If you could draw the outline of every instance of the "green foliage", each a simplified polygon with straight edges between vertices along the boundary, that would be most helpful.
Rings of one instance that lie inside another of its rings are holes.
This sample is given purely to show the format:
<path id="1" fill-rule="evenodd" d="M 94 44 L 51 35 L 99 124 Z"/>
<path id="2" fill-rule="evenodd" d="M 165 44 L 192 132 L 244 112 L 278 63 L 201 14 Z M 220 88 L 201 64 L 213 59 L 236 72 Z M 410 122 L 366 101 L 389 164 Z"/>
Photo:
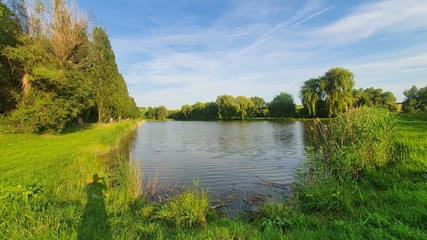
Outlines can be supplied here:
<path id="1" fill-rule="evenodd" d="M 237 101 L 233 96 L 229 95 L 222 95 L 217 97 L 216 102 L 217 105 L 219 110 L 219 115 L 222 120 L 232 119 L 232 118 L 237 116 L 238 114 L 239 107 Z"/>
<path id="2" fill-rule="evenodd" d="M 280 118 L 283 117 L 285 118 L 294 117 L 296 113 L 296 106 L 293 99 L 292 95 L 285 93 L 282 92 L 273 99 L 268 105 L 268 110 L 271 117 L 276 117 Z"/>
<path id="3" fill-rule="evenodd" d="M 51 6 L 42 1 L 37 1 L 33 4 L 27 5 L 22 0 L 13 0 L 10 4 L 16 12 L 17 18 L 9 10 L 6 14 L 8 23 L 8 33 L 12 34 L 15 40 L 6 35 L 0 39 L 0 71 L 2 84 L 7 88 L 0 95 L 0 113 L 8 113 L 4 122 L 7 132 L 59 132 L 74 121 L 93 115 L 92 111 L 97 110 L 99 123 L 115 120 L 119 121 L 123 119 L 140 117 L 134 99 L 130 97 L 124 80 L 117 67 L 108 37 L 102 28 L 94 28 L 93 43 L 89 41 L 88 24 L 86 19 L 68 5 L 66 1 L 54 1 Z M 0 28 L 4 26 L 2 21 L 6 18 L 0 18 Z M 4 68 L 2 62 L 8 62 L 8 68 Z M 2 17 L 4 7 L 1 2 Z"/>
<path id="4" fill-rule="evenodd" d="M 0 114 L 7 113 L 16 107 L 16 103 L 20 89 L 20 85 L 16 78 L 17 77 L 16 70 L 14 72 L 14 66 L 10 63 L 17 64 L 8 60 L 5 50 L 8 47 L 12 47 L 16 46 L 19 42 L 18 38 L 21 32 L 20 27 L 15 15 L 11 11 L 3 2 L 0 2 L 0 71 L 0 84 L 1 88 L 0 95 Z"/>
<path id="5" fill-rule="evenodd" d="M 325 185 L 335 186 L 338 184 L 331 184 L 327 181 L 341 183 L 358 178 L 361 171 L 369 171 L 384 166 L 396 158 L 394 149 L 395 145 L 394 136 L 395 120 L 395 116 L 389 113 L 386 109 L 364 108 L 354 109 L 340 115 L 332 121 L 329 125 L 323 124 L 320 120 L 316 120 L 313 130 L 317 131 L 323 145 L 318 149 L 308 149 L 307 161 L 303 163 L 298 173 L 297 189 L 314 189 L 311 186 Z M 328 195 L 340 196 L 338 193 L 343 191 L 337 191 Z M 304 193 L 306 196 L 313 195 L 312 193 Z M 327 201 L 326 205 L 334 203 L 330 201 Z"/>
<path id="6" fill-rule="evenodd" d="M 176 196 L 169 198 L 166 204 L 162 206 L 161 210 L 157 214 L 158 218 L 173 222 L 178 226 L 200 226 L 204 227 L 206 224 L 206 215 L 208 210 L 209 204 L 209 197 L 207 191 L 200 187 L 199 186 L 199 182 L 194 182 L 193 187 L 187 189 L 180 194 Z"/>
<path id="7" fill-rule="evenodd" d="M 325 100 L 328 114 L 329 117 L 339 115 L 337 114 L 341 113 L 352 104 L 352 89 L 355 83 L 353 79 L 354 77 L 353 73 L 346 69 L 342 68 L 332 68 L 325 73 L 322 77 L 320 81 L 320 87 L 324 92 L 326 96 Z"/>
<path id="8" fill-rule="evenodd" d="M 367 172 L 375 171 L 392 163 L 396 164 L 408 158 L 409 153 L 403 144 L 397 144 L 395 137 L 396 119 L 395 115 L 382 108 L 361 107 L 341 114 L 328 125 L 316 120 L 314 130 L 318 132 L 323 146 L 318 149 L 309 149 L 307 159 L 298 170 L 296 188 L 302 204 L 301 208 L 307 212 L 332 212 L 336 213 L 342 211 L 350 212 L 360 199 L 348 196 L 357 196 L 357 185 L 352 185 L 354 180 L 359 179 L 360 175 Z"/>
<path id="9" fill-rule="evenodd" d="M 304 108 L 308 110 L 308 114 L 311 116 L 317 116 L 316 113 L 316 109 L 318 105 L 318 101 L 322 99 L 323 97 L 323 93 L 320 88 L 320 78 L 313 78 L 304 82 L 304 84 L 302 87 L 300 91 L 300 97 L 304 106 Z"/>
<path id="10" fill-rule="evenodd" d="M 361 107 L 363 108 L 353 109 L 344 114 L 339 115 L 333 122 L 331 131 L 333 131 L 333 141 L 328 145 L 333 145 L 331 157 L 337 158 L 330 161 L 342 161 L 346 168 L 353 172 L 359 169 L 372 169 L 386 165 L 390 161 L 394 158 L 392 149 L 394 141 L 396 123 L 394 114 L 390 113 L 384 109 Z M 336 156 L 333 154 L 339 154 Z"/>
<path id="11" fill-rule="evenodd" d="M 238 112 L 240 116 L 240 119 L 243 120 L 247 117 L 253 117 L 253 111 L 255 107 L 255 105 L 252 100 L 247 98 L 243 96 L 238 96 L 236 99 L 238 106 Z"/>
<path id="12" fill-rule="evenodd" d="M 154 108 L 150 107 L 146 108 L 146 109 L 144 113 L 143 118 L 148 119 L 154 119 L 155 117 L 155 112 Z"/>
<path id="13" fill-rule="evenodd" d="M 167 108 L 163 106 L 158 106 L 160 107 L 156 108 L 155 115 L 156 120 L 158 120 L 162 121 L 166 120 L 167 116 L 168 116 L 168 112 Z"/>
<path id="14" fill-rule="evenodd" d="M 42 95 L 35 92 L 33 92 L 28 96 L 18 105 L 17 109 L 12 112 L 9 117 L 3 119 L 2 124 L 2 131 L 12 133 L 43 133 L 41 132 L 57 133 L 61 131 L 72 116 L 70 114 L 72 107 L 68 101 L 57 96 L 51 93 Z"/>
<path id="15" fill-rule="evenodd" d="M 415 86 L 413 86 L 409 89 L 404 91 L 405 99 L 403 103 L 403 111 L 408 113 L 419 112 L 427 112 L 427 86 L 424 87 L 419 89 Z"/>
<path id="16" fill-rule="evenodd" d="M 29 200 L 33 198 L 39 198 L 43 192 L 43 188 L 42 187 L 37 185 L 38 184 L 31 184 L 33 185 L 29 185 L 21 186 L 23 185 L 11 186 L 0 186 L 0 202 L 4 202 L 15 203 L 15 202 L 22 203 L 28 203 Z"/>
<path id="17" fill-rule="evenodd" d="M 396 104 L 396 99 L 392 92 L 383 92 L 382 88 L 375 89 L 371 87 L 366 89 L 361 88 L 358 90 L 353 90 L 353 106 L 356 107 L 366 106 L 371 107 L 375 106 L 378 107 L 383 107 L 391 111 L 397 111 L 398 108 Z"/>
<path id="18" fill-rule="evenodd" d="M 263 117 L 267 116 L 268 110 L 267 110 L 265 101 L 259 97 L 255 97 L 247 98 L 243 96 L 239 96 L 235 98 L 229 95 L 223 95 L 218 97 L 216 102 L 205 102 L 207 103 L 198 102 L 192 105 L 187 104 L 182 106 L 181 109 L 171 114 L 171 117 L 176 120 L 200 120 L 204 121 L 208 120 L 229 119 L 243 119 L 255 117 Z M 220 103 L 222 107 L 219 107 L 218 103 Z M 225 113 L 225 116 L 222 114 Z"/>
<path id="19" fill-rule="evenodd" d="M 346 69 L 342 68 L 332 68 L 326 72 L 323 76 L 305 81 L 300 91 L 300 96 L 303 104 L 310 116 L 328 117 L 337 116 L 338 114 L 343 112 L 352 105 L 353 98 L 352 95 L 352 90 L 355 83 L 353 79 L 354 78 L 353 73 Z"/>
<path id="20" fill-rule="evenodd" d="M 253 109 L 253 113 L 254 117 L 266 117 L 267 115 L 267 110 L 266 103 L 264 99 L 260 97 L 254 96 L 255 97 L 250 97 L 250 98 L 254 104 Z"/>

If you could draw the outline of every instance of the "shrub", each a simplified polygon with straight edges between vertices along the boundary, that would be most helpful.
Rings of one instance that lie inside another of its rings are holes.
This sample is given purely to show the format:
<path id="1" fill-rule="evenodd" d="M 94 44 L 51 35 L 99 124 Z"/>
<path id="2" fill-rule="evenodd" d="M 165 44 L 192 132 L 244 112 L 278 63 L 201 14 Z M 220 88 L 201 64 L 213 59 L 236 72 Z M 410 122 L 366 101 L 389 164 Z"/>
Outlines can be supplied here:
<path id="1" fill-rule="evenodd" d="M 209 198 L 206 190 L 205 190 L 200 187 L 198 182 L 194 182 L 193 187 L 185 189 L 181 194 L 173 197 L 169 198 L 166 204 L 162 206 L 159 212 L 157 213 L 157 217 L 174 223 L 179 226 L 206 226 L 206 215 L 209 205 Z"/>
<path id="2" fill-rule="evenodd" d="M 17 109 L 11 112 L 10 116 L 5 117 L 2 121 L 2 127 L 1 131 L 9 133 L 40 133 L 44 132 L 53 133 L 58 133 L 64 128 L 71 117 L 68 114 L 70 106 L 65 99 L 58 98 L 55 94 L 38 94 L 32 93 L 18 105 Z"/>

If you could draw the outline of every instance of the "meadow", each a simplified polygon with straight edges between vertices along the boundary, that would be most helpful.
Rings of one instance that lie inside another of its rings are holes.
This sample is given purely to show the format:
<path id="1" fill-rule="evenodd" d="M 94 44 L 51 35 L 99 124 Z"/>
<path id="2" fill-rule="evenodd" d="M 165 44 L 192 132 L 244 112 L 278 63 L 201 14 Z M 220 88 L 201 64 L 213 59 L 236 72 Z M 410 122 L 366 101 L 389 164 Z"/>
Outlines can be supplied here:
<path id="1" fill-rule="evenodd" d="M 393 143 L 393 156 L 379 150 L 375 158 L 395 156 L 384 163 L 378 160 L 378 164 L 355 165 L 340 160 L 349 158 L 346 154 L 337 160 L 340 165 L 311 178 L 302 171 L 295 184 L 295 197 L 284 197 L 281 201 L 270 200 L 259 206 L 259 211 L 243 212 L 232 219 L 214 210 L 209 198 L 209 192 L 199 187 L 198 183 L 161 203 L 150 202 L 140 187 L 143 172 L 137 171 L 138 167 L 128 163 L 123 157 L 108 153 L 118 145 L 119 140 L 138 125 L 136 121 L 100 125 L 87 125 L 82 129 L 71 129 L 66 133 L 56 135 L 10 134 L 0 135 L 0 239 L 403 239 L 427 239 L 427 114 L 399 114 L 394 122 L 395 129 L 382 137 Z M 312 165 L 322 160 L 315 154 L 306 163 L 319 174 L 317 166 L 332 166 L 328 165 Z M 347 175 L 344 166 L 356 173 Z M 360 155 L 368 152 L 353 152 Z M 336 152 L 328 151 L 329 156 Z M 349 151 L 338 151 L 345 154 Z"/>

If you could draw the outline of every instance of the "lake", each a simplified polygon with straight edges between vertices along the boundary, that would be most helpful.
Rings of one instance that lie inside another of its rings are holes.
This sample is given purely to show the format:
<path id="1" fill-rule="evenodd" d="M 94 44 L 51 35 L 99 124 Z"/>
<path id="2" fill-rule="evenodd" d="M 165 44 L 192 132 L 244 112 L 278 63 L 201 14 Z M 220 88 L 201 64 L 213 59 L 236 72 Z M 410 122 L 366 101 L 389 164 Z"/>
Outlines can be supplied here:
<path id="1" fill-rule="evenodd" d="M 157 177 L 157 188 L 191 185 L 192 181 L 199 180 L 202 186 L 208 188 L 210 193 L 216 198 L 223 199 L 232 195 L 241 195 L 257 193 L 264 193 L 268 191 L 261 180 L 283 184 L 289 184 L 293 182 L 295 169 L 305 156 L 305 132 L 310 122 L 292 121 L 219 121 L 208 122 L 196 121 L 170 121 L 166 122 L 146 122 L 137 129 L 131 143 L 131 161 L 141 161 L 141 167 L 144 173 L 145 182 L 152 180 Z"/>

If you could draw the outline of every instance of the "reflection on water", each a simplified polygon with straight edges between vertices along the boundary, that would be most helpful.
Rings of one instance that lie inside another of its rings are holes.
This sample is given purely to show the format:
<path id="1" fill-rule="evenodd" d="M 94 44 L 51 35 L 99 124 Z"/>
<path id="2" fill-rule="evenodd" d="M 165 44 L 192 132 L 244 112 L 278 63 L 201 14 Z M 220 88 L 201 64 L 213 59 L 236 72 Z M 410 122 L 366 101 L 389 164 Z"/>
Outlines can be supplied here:
<path id="1" fill-rule="evenodd" d="M 274 183 L 292 183 L 295 168 L 305 156 L 304 131 L 306 123 L 295 121 L 289 122 L 275 121 L 257 121 L 253 122 L 146 122 L 136 132 L 131 145 L 131 161 L 141 161 L 141 165 L 145 179 L 153 179 L 158 172 L 158 186 L 164 185 L 189 184 L 194 180 L 199 179 L 203 186 L 207 187 L 211 193 L 220 195 L 234 190 L 244 192 L 259 187 L 260 178 Z"/>

